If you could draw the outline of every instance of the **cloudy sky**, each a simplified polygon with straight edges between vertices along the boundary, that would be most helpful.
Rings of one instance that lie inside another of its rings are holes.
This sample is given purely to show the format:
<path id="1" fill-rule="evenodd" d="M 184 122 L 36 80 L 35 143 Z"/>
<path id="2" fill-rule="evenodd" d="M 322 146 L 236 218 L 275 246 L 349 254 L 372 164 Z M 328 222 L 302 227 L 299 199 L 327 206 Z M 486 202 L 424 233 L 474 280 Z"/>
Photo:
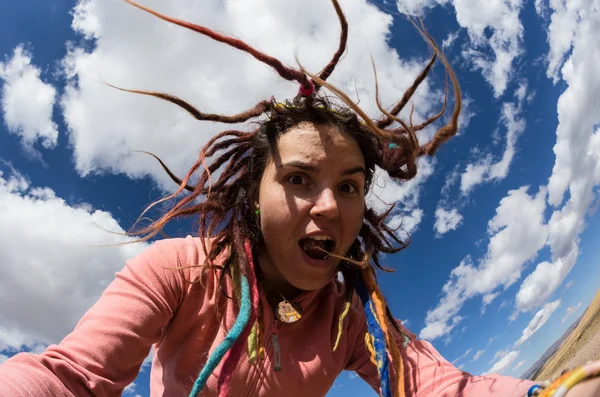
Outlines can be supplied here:
<path id="1" fill-rule="evenodd" d="M 494 2 L 429 0 L 390 1 L 340 0 L 350 24 L 348 51 L 330 80 L 357 100 L 373 117 L 377 117 L 370 57 L 376 62 L 383 103 L 393 104 L 427 61 L 431 53 L 404 15 L 420 15 L 457 70 L 466 103 L 460 134 L 440 150 L 435 158 L 421 160 L 418 178 L 400 186 L 381 177 L 370 202 L 382 209 L 382 202 L 400 202 L 391 222 L 400 223 L 413 234 L 410 248 L 384 261 L 398 271 L 380 278 L 394 312 L 415 333 L 433 343 L 450 362 L 474 375 L 493 371 L 518 377 L 582 313 L 599 287 L 598 205 L 600 182 L 600 50 L 600 4 L 594 0 L 499 0 Z M 145 248 L 139 245 L 99 246 L 125 241 L 118 233 L 128 230 L 146 205 L 174 188 L 154 161 L 132 150 L 148 150 L 161 156 L 178 174 L 184 174 L 205 141 L 226 126 L 198 122 L 170 104 L 113 90 L 103 83 L 173 93 L 210 112 L 236 113 L 274 94 L 278 100 L 293 97 L 297 88 L 251 57 L 154 18 L 118 0 L 21 1 L 0 3 L 0 86 L 2 122 L 0 126 L 0 363 L 19 351 L 41 351 L 67 334 L 127 260 Z M 329 1 L 253 0 L 143 0 L 148 7 L 229 33 L 294 66 L 296 54 L 307 68 L 317 72 L 335 51 L 340 29 Z M 438 111 L 443 95 L 444 71 L 438 67 L 413 99 L 416 121 Z M 369 388 L 352 374 L 342 373 L 330 396 L 363 396 Z M 148 396 L 148 370 L 146 366 L 125 394 Z M 184 235 L 193 231 L 186 222 L 170 226 L 169 235 Z"/>

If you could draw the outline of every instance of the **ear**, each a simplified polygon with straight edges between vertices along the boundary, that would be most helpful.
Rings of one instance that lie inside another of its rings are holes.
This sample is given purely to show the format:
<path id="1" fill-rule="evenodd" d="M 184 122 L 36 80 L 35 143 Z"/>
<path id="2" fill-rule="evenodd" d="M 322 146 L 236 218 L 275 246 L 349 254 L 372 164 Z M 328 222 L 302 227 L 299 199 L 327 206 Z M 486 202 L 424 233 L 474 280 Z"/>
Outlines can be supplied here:
<path id="1" fill-rule="evenodd" d="M 258 193 L 258 189 L 253 189 L 253 191 L 248 194 L 247 199 L 248 206 L 252 211 L 259 209 Z"/>

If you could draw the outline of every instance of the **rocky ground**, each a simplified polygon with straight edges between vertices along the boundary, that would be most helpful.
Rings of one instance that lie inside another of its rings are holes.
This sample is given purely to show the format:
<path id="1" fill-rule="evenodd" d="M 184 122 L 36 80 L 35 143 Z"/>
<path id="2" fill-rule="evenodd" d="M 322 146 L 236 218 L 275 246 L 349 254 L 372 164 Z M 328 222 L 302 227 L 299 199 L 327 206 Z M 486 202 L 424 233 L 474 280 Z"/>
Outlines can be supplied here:
<path id="1" fill-rule="evenodd" d="M 537 372 L 533 377 L 538 380 L 552 379 L 559 375 L 563 369 L 577 366 L 587 362 L 600 359 L 600 289 L 582 317 L 580 322 L 577 326 L 556 351 Z"/>

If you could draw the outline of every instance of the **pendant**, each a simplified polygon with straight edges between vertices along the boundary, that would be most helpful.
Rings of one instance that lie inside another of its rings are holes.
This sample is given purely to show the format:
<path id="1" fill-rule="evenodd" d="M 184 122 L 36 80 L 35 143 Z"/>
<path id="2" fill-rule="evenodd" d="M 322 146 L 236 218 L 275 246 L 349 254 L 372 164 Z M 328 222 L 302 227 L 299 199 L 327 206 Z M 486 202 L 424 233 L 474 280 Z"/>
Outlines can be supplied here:
<path id="1" fill-rule="evenodd" d="M 286 323 L 293 323 L 299 320 L 302 316 L 302 309 L 300 305 L 295 302 L 291 302 L 287 300 L 282 300 L 277 306 L 276 315 L 279 321 Z"/>

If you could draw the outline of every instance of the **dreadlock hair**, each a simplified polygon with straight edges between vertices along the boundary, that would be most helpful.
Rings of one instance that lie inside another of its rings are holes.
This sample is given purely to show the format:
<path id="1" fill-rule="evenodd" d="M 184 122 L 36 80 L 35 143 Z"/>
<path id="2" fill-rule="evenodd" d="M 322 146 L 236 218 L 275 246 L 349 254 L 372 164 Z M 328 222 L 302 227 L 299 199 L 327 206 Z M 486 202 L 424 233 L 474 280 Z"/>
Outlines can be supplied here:
<path id="1" fill-rule="evenodd" d="M 366 168 L 365 195 L 368 191 L 377 165 L 397 181 L 408 181 L 417 174 L 417 158 L 425 155 L 432 156 L 442 144 L 456 134 L 461 106 L 461 95 L 457 79 L 451 67 L 422 23 L 414 24 L 433 50 L 432 58 L 398 102 L 388 110 L 381 105 L 376 84 L 376 100 L 382 116 L 374 121 L 344 93 L 327 82 L 345 50 L 348 36 L 348 25 L 338 0 L 331 0 L 341 26 L 338 50 L 319 74 L 311 74 L 299 64 L 299 68 L 286 67 L 278 60 L 253 48 L 241 40 L 218 33 L 205 27 L 169 17 L 129 0 L 124 1 L 161 19 L 194 31 L 243 51 L 271 67 L 284 79 L 299 83 L 300 88 L 296 98 L 280 103 L 273 98 L 264 100 L 247 110 L 234 115 L 211 114 L 202 112 L 184 100 L 167 93 L 113 87 L 123 91 L 152 96 L 171 102 L 185 110 L 198 120 L 233 124 L 264 117 L 254 121 L 255 129 L 249 132 L 238 130 L 226 130 L 211 138 L 201 150 L 197 160 L 182 179 L 173 174 L 160 158 L 150 152 L 179 187 L 174 193 L 150 205 L 140 217 L 156 204 L 175 199 L 186 190 L 190 193 L 179 199 L 158 219 L 147 226 L 131 232 L 146 241 L 160 233 L 168 222 L 176 218 L 193 216 L 197 219 L 199 237 L 206 256 L 204 269 L 215 269 L 213 261 L 225 254 L 220 277 L 231 277 L 239 307 L 238 317 L 222 343 L 212 352 L 194 384 L 190 396 L 195 397 L 202 390 L 209 376 L 222 360 L 223 366 L 218 381 L 218 396 L 229 394 L 229 381 L 236 363 L 241 356 L 243 341 L 247 338 L 250 362 L 264 356 L 258 271 L 253 258 L 263 242 L 259 223 L 251 203 L 257 195 L 261 177 L 280 136 L 302 122 L 330 125 L 353 138 L 361 148 Z M 394 271 L 380 264 L 380 254 L 400 252 L 410 241 L 401 239 L 385 221 L 395 207 L 391 207 L 381 215 L 369 208 L 365 209 L 363 224 L 356 239 L 344 256 L 331 255 L 341 259 L 339 267 L 346 287 L 346 302 L 338 320 L 338 334 L 332 350 L 338 349 L 344 323 L 356 290 L 363 304 L 368 326 L 366 345 L 379 372 L 382 397 L 405 397 L 402 356 L 393 336 L 403 334 L 377 284 L 375 270 Z M 443 106 L 439 112 L 418 125 L 407 123 L 398 116 L 430 71 L 438 58 L 446 69 L 446 88 Z M 449 78 L 454 94 L 454 109 L 450 118 L 427 143 L 420 143 L 416 134 L 441 117 L 446 110 Z M 331 91 L 344 105 L 334 104 L 331 98 L 318 94 L 322 86 Z M 388 353 L 392 357 L 393 372 L 389 367 Z M 390 380 L 392 372 L 397 376 L 396 383 Z"/>

